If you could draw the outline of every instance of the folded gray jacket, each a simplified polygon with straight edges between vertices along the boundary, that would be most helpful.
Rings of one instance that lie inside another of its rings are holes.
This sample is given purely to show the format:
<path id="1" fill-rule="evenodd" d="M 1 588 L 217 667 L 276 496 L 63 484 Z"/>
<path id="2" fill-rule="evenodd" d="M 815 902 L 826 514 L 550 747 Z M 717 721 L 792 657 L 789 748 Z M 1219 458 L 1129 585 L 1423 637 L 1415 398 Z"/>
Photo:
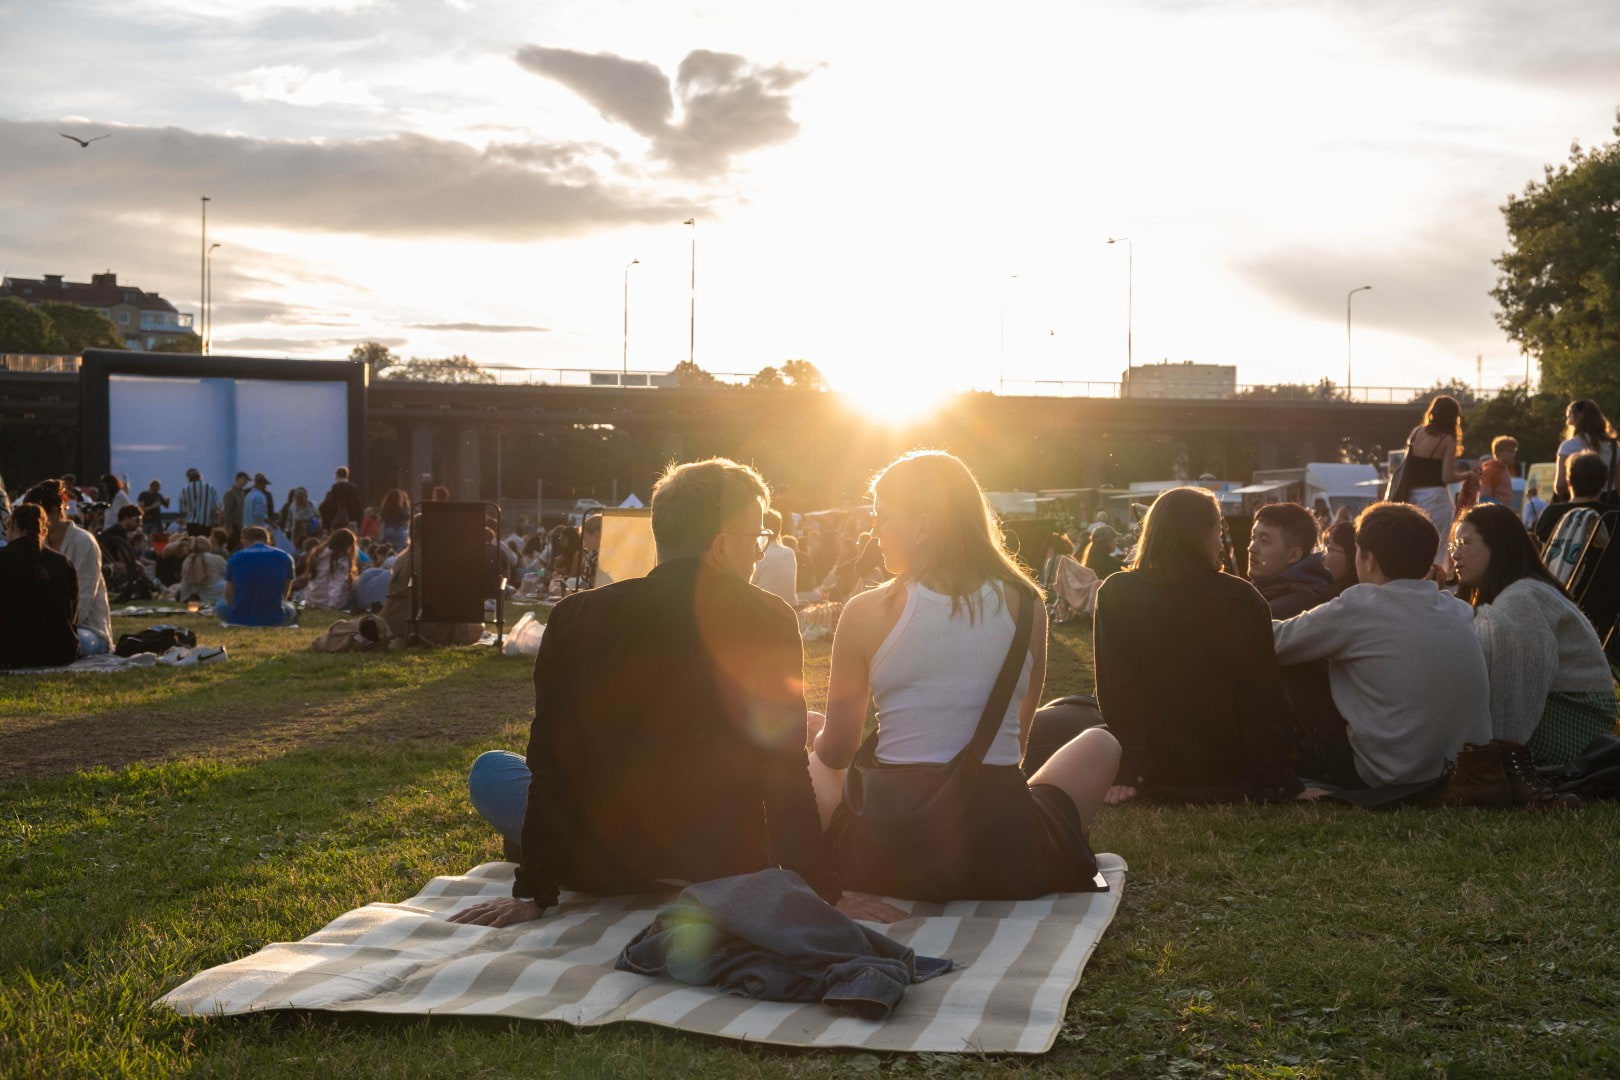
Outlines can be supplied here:
<path id="1" fill-rule="evenodd" d="M 770 869 L 689 886 L 621 951 L 616 969 L 671 978 L 693 985 L 712 986 L 732 994 L 770 1001 L 820 1002 L 865 1019 L 882 1020 L 899 1004 L 909 985 L 949 972 L 956 966 L 950 960 L 915 956 L 911 949 L 852 920 L 822 900 L 795 871 Z"/>

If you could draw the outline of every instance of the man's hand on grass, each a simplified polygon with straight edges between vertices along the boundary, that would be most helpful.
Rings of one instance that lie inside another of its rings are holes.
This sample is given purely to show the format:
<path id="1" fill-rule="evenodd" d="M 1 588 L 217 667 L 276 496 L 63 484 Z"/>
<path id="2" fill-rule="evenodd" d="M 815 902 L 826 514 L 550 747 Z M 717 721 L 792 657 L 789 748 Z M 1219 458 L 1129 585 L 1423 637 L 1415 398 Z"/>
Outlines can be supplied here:
<path id="1" fill-rule="evenodd" d="M 544 910 L 536 901 L 504 897 L 481 903 L 461 911 L 450 917 L 448 921 L 454 923 L 501 927 L 542 918 Z"/>
<path id="2" fill-rule="evenodd" d="M 870 895 L 853 892 L 844 892 L 834 907 L 851 919 L 888 924 L 908 917 L 907 912 Z"/>
<path id="3" fill-rule="evenodd" d="M 1117 806 L 1132 800 L 1139 796 L 1136 787 L 1121 785 L 1117 785 L 1109 788 L 1104 797 L 1105 804 L 1109 806 Z"/>
<path id="4" fill-rule="evenodd" d="M 1315 801 L 1331 793 L 1326 789 L 1314 787 L 1306 787 L 1295 797 L 1297 801 Z"/>

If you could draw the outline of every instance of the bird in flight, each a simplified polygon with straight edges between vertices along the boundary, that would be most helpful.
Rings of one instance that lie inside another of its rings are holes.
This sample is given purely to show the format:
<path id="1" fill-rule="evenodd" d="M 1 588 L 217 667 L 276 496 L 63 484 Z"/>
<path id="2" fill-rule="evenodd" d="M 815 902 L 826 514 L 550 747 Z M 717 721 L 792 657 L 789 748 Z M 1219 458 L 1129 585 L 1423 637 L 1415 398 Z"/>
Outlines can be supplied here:
<path id="1" fill-rule="evenodd" d="M 81 149 L 86 148 L 93 142 L 110 137 L 111 133 L 107 133 L 87 140 L 81 139 L 74 136 L 59 132 L 58 134 L 62 137 L 73 141 L 79 145 Z"/>

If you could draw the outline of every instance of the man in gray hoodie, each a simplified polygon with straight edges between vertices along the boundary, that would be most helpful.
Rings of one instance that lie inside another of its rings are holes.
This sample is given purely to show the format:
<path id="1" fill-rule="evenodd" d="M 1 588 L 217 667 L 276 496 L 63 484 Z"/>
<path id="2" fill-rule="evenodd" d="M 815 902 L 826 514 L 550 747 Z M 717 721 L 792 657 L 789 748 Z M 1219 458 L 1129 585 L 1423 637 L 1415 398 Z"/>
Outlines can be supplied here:
<path id="1" fill-rule="evenodd" d="M 1328 660 L 1332 703 L 1342 718 L 1342 738 L 1327 737 L 1312 777 L 1345 787 L 1374 787 L 1423 782 L 1436 778 L 1465 742 L 1484 744 L 1491 739 L 1488 675 L 1469 607 L 1428 579 L 1441 538 L 1421 509 L 1401 503 L 1377 503 L 1357 519 L 1357 571 L 1360 582 L 1336 598 L 1291 619 L 1272 623 L 1279 664 Z M 1306 729 L 1331 732 L 1334 725 L 1302 717 Z"/>

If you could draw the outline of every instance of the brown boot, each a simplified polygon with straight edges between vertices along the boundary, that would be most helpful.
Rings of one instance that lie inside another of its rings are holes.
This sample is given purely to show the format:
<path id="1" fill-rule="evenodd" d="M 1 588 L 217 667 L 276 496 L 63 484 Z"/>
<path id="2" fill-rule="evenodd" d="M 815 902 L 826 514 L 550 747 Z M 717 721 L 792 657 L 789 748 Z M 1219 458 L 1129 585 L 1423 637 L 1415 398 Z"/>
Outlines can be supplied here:
<path id="1" fill-rule="evenodd" d="M 1503 750 L 1494 744 L 1481 746 L 1465 742 L 1445 783 L 1438 792 L 1433 805 L 1452 807 L 1508 807 L 1518 805 L 1518 794 L 1512 786 Z"/>
<path id="2" fill-rule="evenodd" d="M 1529 749 L 1522 744 L 1505 740 L 1493 740 L 1491 746 L 1500 748 L 1508 782 L 1514 793 L 1515 805 L 1537 810 L 1555 810 L 1578 809 L 1583 805 L 1583 799 L 1572 793 L 1559 793 L 1537 772 Z"/>

